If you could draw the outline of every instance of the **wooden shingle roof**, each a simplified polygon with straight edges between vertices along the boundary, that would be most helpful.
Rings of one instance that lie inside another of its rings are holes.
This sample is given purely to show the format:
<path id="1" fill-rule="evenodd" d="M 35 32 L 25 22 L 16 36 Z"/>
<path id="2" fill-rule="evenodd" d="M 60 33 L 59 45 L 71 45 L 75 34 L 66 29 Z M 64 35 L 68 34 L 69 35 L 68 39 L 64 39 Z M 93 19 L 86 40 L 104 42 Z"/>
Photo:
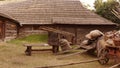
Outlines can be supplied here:
<path id="1" fill-rule="evenodd" d="M 101 25 L 116 25 L 110 21 L 107 20 L 88 10 L 83 7 L 79 0 L 27 0 L 25 1 L 14 3 L 7 4 L 5 5 L 1 5 L 0 8 L 0 13 L 5 14 L 10 18 L 11 18 L 17 21 L 22 25 L 27 24 L 80 24 L 78 25 L 82 24 Z M 6 13 L 3 12 L 5 11 Z"/>

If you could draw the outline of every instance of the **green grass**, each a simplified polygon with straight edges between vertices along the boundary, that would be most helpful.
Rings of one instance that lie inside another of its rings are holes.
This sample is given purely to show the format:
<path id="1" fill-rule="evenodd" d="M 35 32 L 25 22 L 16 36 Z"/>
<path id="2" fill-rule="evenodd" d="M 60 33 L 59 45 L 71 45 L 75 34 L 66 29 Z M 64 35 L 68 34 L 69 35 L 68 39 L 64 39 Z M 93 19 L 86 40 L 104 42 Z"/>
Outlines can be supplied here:
<path id="1" fill-rule="evenodd" d="M 55 59 L 62 56 L 66 54 L 60 55 L 55 55 L 51 52 L 53 51 L 41 52 L 43 51 L 37 52 L 32 52 L 32 56 L 26 56 L 24 52 L 26 49 L 27 48 L 23 46 L 20 44 L 27 43 L 43 43 L 47 42 L 48 37 L 46 36 L 48 35 L 31 35 L 20 39 L 12 40 L 7 43 L 0 43 L 0 68 L 32 68 L 44 66 L 58 65 L 70 63 L 78 62 L 86 60 L 95 59 L 96 57 L 91 56 L 85 53 L 84 54 L 80 54 L 67 57 L 60 60 L 61 59 Z M 112 65 L 114 65 L 109 63 L 105 65 L 101 65 L 96 61 L 97 62 L 87 63 L 80 64 L 68 66 L 58 67 L 54 67 L 57 68 L 96 68 L 97 65 L 97 68 L 107 68 Z M 52 46 L 48 46 L 46 47 L 44 48 L 49 48 Z M 39 47 L 39 49 L 42 49 L 43 47 Z"/>
<path id="2" fill-rule="evenodd" d="M 12 40 L 7 43 L 17 44 L 30 43 L 42 43 L 40 42 L 44 43 L 48 43 L 47 42 L 48 37 L 47 34 L 39 34 L 35 35 L 31 35 L 23 38 L 17 39 Z"/>
<path id="3" fill-rule="evenodd" d="M 24 52 L 26 48 L 26 47 L 19 45 L 20 46 L 16 45 L 12 44 L 12 45 L 7 43 L 3 44 L 1 42 L 0 49 L 0 68 L 32 68 L 44 66 L 58 65 L 70 63 L 78 62 L 86 60 L 94 59 L 96 58 L 91 56 L 87 54 L 74 55 L 69 57 L 66 57 L 66 58 L 59 60 L 61 59 L 55 59 L 62 56 L 64 55 L 55 55 L 50 51 L 44 52 L 46 51 L 42 52 L 43 51 L 39 52 L 34 52 L 33 51 L 32 56 L 26 56 Z M 97 65 L 97 68 L 107 68 L 112 65 L 109 64 L 105 65 L 101 65 L 96 61 L 97 62 L 87 63 L 80 64 L 68 66 L 58 67 L 54 67 L 57 68 L 96 68 Z"/>

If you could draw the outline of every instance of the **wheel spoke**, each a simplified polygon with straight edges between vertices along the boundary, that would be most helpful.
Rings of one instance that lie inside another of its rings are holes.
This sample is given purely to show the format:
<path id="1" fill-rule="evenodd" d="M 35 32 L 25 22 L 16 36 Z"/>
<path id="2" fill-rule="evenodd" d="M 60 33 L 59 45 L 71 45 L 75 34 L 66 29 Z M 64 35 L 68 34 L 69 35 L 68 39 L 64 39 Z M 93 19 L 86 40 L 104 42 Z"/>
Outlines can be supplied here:
<path id="1" fill-rule="evenodd" d="M 101 49 L 101 52 L 99 56 L 97 57 L 102 59 L 98 61 L 100 62 L 99 63 L 103 65 L 107 63 L 109 60 L 109 58 L 107 56 L 107 52 L 104 48 L 102 51 Z"/>

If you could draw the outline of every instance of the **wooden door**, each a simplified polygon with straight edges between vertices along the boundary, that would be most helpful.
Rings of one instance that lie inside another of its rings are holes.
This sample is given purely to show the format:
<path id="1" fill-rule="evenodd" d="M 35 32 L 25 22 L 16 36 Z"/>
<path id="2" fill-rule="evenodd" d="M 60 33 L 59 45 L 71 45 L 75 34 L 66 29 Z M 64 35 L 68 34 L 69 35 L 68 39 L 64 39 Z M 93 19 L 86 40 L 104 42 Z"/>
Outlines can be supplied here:
<path id="1" fill-rule="evenodd" d="M 0 39 L 3 40 L 5 35 L 4 23 L 1 21 L 0 22 Z"/>

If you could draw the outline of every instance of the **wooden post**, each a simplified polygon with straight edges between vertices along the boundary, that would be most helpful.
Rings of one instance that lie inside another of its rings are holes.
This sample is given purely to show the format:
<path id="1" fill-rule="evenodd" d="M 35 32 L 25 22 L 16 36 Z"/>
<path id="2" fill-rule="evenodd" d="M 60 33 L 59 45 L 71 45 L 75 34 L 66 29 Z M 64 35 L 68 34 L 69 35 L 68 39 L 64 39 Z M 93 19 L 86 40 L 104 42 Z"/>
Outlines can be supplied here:
<path id="1" fill-rule="evenodd" d="M 1 38 L 4 42 L 5 34 L 5 23 L 6 22 L 2 21 L 0 23 L 1 24 L 0 29 L 1 27 Z"/>
<path id="2" fill-rule="evenodd" d="M 32 46 L 27 46 L 26 52 L 25 50 L 26 55 L 31 56 L 31 54 Z"/>
<path id="3" fill-rule="evenodd" d="M 5 31 L 6 33 L 5 29 L 6 31 L 5 27 L 6 29 L 5 22 L 2 23 L 3 27 L 2 26 L 3 30 L 2 34 L 3 34 L 2 40 L 4 41 L 5 37 Z"/>
<path id="4" fill-rule="evenodd" d="M 17 28 L 17 39 L 19 37 L 20 27 L 18 24 L 16 28 Z"/>
<path id="5" fill-rule="evenodd" d="M 75 44 L 77 44 L 77 27 L 75 27 Z"/>
<path id="6" fill-rule="evenodd" d="M 59 46 L 57 46 L 53 45 L 52 48 L 52 52 L 55 53 L 59 52 Z"/>

